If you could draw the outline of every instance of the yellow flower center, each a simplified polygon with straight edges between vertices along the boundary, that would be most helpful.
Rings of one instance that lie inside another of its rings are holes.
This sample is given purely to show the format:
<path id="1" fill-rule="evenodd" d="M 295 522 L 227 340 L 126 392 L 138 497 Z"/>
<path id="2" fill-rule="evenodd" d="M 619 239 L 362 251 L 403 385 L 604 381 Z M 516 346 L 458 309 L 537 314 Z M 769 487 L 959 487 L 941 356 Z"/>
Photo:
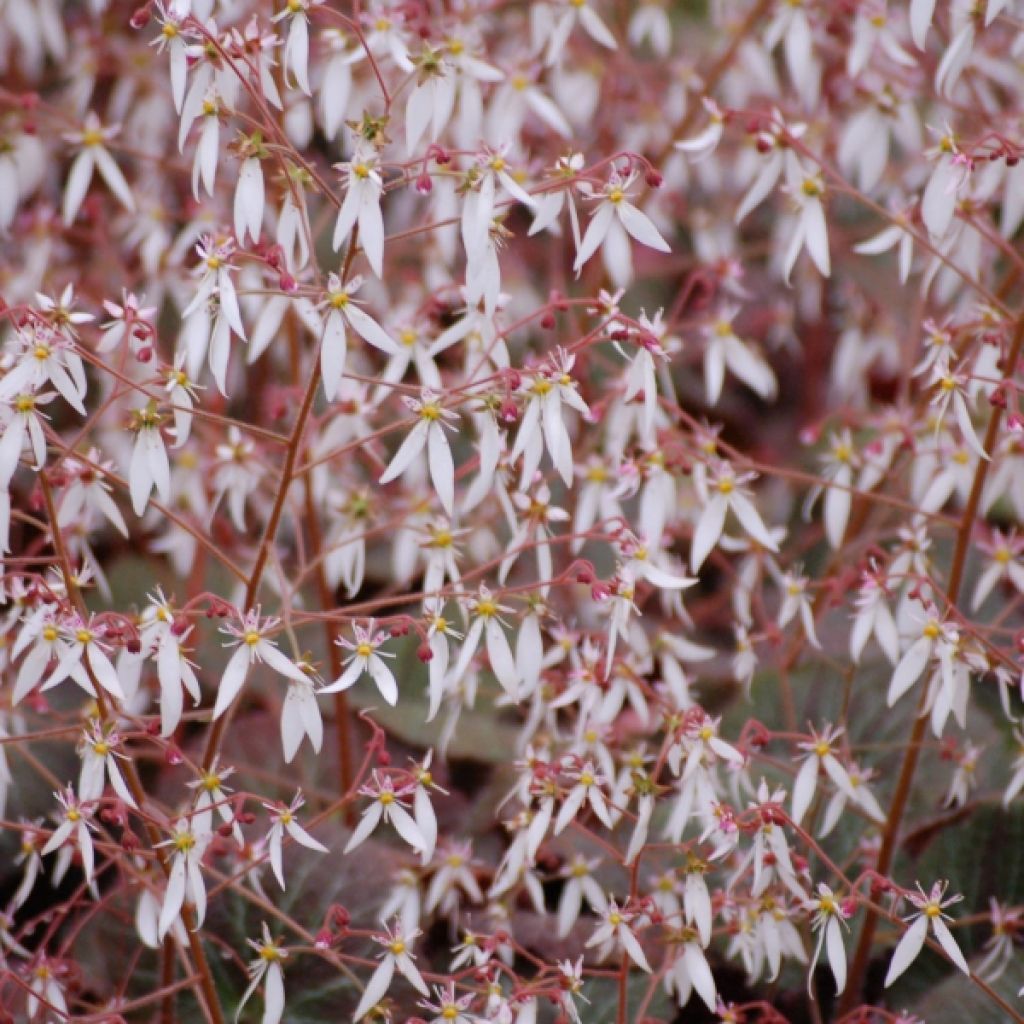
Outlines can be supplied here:
<path id="1" fill-rule="evenodd" d="M 356 654 L 360 657 L 367 658 L 372 654 L 374 649 L 372 645 L 364 642 L 359 644 L 356 649 Z"/>
<path id="2" fill-rule="evenodd" d="M 390 791 L 383 791 L 378 798 L 380 803 L 385 806 L 388 806 L 394 803 L 395 799 L 395 795 Z"/>
<path id="3" fill-rule="evenodd" d="M 718 481 L 717 486 L 718 489 L 721 494 L 726 495 L 732 493 L 735 487 L 734 479 L 727 477 Z"/>
<path id="4" fill-rule="evenodd" d="M 195 838 L 190 832 L 179 832 L 174 836 L 173 843 L 174 848 L 179 852 L 186 853 L 193 849 L 195 845 Z"/>
<path id="5" fill-rule="evenodd" d="M 497 612 L 497 604 L 489 598 L 478 603 L 477 610 L 478 615 L 486 618 L 494 616 Z"/>
<path id="6" fill-rule="evenodd" d="M 89 643 L 93 639 L 93 634 L 88 630 L 83 628 L 76 631 L 75 637 L 77 642 L 84 645 Z"/>
<path id="7" fill-rule="evenodd" d="M 83 146 L 90 147 L 98 146 L 103 144 L 104 140 L 102 132 L 96 129 L 90 129 L 82 133 L 82 142 Z"/>
<path id="8" fill-rule="evenodd" d="M 420 414 L 421 418 L 430 422 L 438 421 L 441 417 L 441 410 L 439 405 L 434 402 L 425 404 L 421 409 Z"/>
<path id="9" fill-rule="evenodd" d="M 393 955 L 398 956 L 402 955 L 406 949 L 406 944 L 400 940 L 396 940 L 389 945 L 389 950 Z"/>
<path id="10" fill-rule="evenodd" d="M 259 632 L 255 630 L 250 630 L 245 632 L 243 637 L 244 643 L 250 647 L 254 647 L 259 643 L 261 638 Z"/>
<path id="11" fill-rule="evenodd" d="M 105 741 L 98 741 L 91 746 L 96 756 L 105 757 L 110 753 L 111 748 L 109 743 Z"/>

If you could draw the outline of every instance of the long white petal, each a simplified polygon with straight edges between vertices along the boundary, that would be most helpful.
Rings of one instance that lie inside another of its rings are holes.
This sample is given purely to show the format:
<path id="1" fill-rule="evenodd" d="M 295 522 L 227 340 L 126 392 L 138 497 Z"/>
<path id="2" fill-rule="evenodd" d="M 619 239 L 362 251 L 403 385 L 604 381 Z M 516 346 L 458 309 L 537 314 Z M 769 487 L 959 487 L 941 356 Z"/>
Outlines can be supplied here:
<path id="1" fill-rule="evenodd" d="M 920 952 L 926 939 L 928 927 L 928 918 L 922 914 L 913 923 L 904 934 L 894 951 L 883 986 L 888 988 L 898 977 L 904 973 Z"/>
<path id="2" fill-rule="evenodd" d="M 717 543 L 722 533 L 728 508 L 728 502 L 724 495 L 716 494 L 709 501 L 702 511 L 696 527 L 691 545 L 690 562 L 691 571 L 696 573 Z"/>
<path id="3" fill-rule="evenodd" d="M 932 928 L 939 943 L 947 955 L 958 968 L 967 975 L 971 973 L 967 962 L 948 927 L 941 917 L 936 917 L 931 919 Z"/>
<path id="4" fill-rule="evenodd" d="M 394 973 L 394 957 L 388 954 L 376 969 L 365 989 L 354 1014 L 354 1020 L 358 1021 L 377 1005 L 387 992 L 390 986 Z"/>
<path id="5" fill-rule="evenodd" d="M 638 242 L 646 246 L 662 252 L 670 252 L 671 248 L 648 217 L 636 207 L 623 200 L 616 208 L 620 220 L 627 233 Z"/>
<path id="6" fill-rule="evenodd" d="M 89 188 L 95 164 L 93 148 L 89 147 L 81 151 L 75 159 L 72 165 L 65 188 L 62 211 L 64 224 L 69 227 L 75 219 L 82 203 Z"/>
<path id="7" fill-rule="evenodd" d="M 244 644 L 235 651 L 228 663 L 219 685 L 213 715 L 215 719 L 221 716 L 228 708 L 240 691 L 245 681 L 250 663 L 249 653 Z"/>
<path id="8" fill-rule="evenodd" d="M 436 492 L 448 516 L 454 515 L 454 464 L 448 439 L 441 423 L 432 423 L 427 432 L 427 441 L 430 475 Z"/>
<path id="9" fill-rule="evenodd" d="M 350 303 L 345 309 L 345 315 L 352 327 L 365 341 L 389 355 L 395 355 L 400 351 L 399 347 L 387 334 L 379 324 L 363 311 Z"/>
<path id="10" fill-rule="evenodd" d="M 415 425 L 399 447 L 385 471 L 379 479 L 378 483 L 385 484 L 402 475 L 420 453 L 427 442 L 429 421 L 421 419 Z"/>
<path id="11" fill-rule="evenodd" d="M 380 822 L 383 811 L 383 805 L 378 801 L 374 801 L 363 814 L 359 823 L 349 839 L 343 851 L 346 854 L 357 847 L 369 837 Z"/>

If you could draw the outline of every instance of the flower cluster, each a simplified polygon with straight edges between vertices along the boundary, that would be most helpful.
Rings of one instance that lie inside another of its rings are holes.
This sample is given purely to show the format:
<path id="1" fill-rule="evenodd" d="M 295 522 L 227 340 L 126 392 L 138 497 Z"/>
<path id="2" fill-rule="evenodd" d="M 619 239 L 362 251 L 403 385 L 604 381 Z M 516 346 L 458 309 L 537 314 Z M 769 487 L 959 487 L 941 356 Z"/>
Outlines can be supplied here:
<path id="1" fill-rule="evenodd" d="M 1015 1 L 713 0 L 705 6 L 582 0 L 435 4 L 389 0 L 8 0 L 0 12 L 0 838 L 0 1006 L 19 1021 L 326 1019 L 473 1024 L 656 1020 L 910 1022 L 968 1005 L 992 1019 L 1021 1021 L 1023 901 L 1011 871 L 1024 784 L 1024 415 L 1020 403 L 1024 198 L 1024 7 Z"/>

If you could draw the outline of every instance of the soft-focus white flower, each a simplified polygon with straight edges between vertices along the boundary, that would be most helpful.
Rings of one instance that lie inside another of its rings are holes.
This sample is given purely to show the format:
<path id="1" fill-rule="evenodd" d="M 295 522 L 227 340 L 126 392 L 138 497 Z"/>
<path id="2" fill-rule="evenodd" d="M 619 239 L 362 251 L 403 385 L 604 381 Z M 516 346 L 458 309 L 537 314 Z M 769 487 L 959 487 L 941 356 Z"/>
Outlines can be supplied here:
<path id="1" fill-rule="evenodd" d="M 945 893 L 948 883 L 940 881 L 934 884 L 927 895 L 918 882 L 918 893 L 908 893 L 907 897 L 917 911 L 916 916 L 907 919 L 910 923 L 893 952 L 884 983 L 886 988 L 905 972 L 918 955 L 923 947 L 930 928 L 933 935 L 954 965 L 969 976 L 971 972 L 965 959 L 945 921 L 951 919 L 942 910 L 964 899 L 959 894 L 945 899 Z"/>

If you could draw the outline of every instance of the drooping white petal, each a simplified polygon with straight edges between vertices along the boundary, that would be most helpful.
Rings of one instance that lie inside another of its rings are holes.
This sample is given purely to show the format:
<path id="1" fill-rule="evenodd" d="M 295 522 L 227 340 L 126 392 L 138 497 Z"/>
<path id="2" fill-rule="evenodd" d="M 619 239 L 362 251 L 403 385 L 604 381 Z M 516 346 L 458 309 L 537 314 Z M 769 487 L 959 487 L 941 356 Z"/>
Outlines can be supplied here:
<path id="1" fill-rule="evenodd" d="M 240 691 L 245 681 L 250 665 L 250 657 L 248 648 L 243 644 L 234 652 L 227 665 L 219 685 L 213 714 L 213 718 L 219 718 L 228 708 Z"/>
<path id="2" fill-rule="evenodd" d="M 889 987 L 898 977 L 904 973 L 920 952 L 926 939 L 928 927 L 928 918 L 924 915 L 920 915 L 910 926 L 904 934 L 893 953 L 884 983 L 884 987 Z"/>
<path id="3" fill-rule="evenodd" d="M 671 247 L 661 235 L 651 220 L 640 209 L 623 200 L 616 207 L 616 211 L 623 226 L 631 237 L 640 243 L 661 252 L 671 252 Z"/>
<path id="4" fill-rule="evenodd" d="M 359 1021 L 380 1002 L 389 989 L 394 973 L 394 959 L 391 955 L 387 955 L 376 969 L 365 989 L 353 1016 L 354 1021 Z"/>

